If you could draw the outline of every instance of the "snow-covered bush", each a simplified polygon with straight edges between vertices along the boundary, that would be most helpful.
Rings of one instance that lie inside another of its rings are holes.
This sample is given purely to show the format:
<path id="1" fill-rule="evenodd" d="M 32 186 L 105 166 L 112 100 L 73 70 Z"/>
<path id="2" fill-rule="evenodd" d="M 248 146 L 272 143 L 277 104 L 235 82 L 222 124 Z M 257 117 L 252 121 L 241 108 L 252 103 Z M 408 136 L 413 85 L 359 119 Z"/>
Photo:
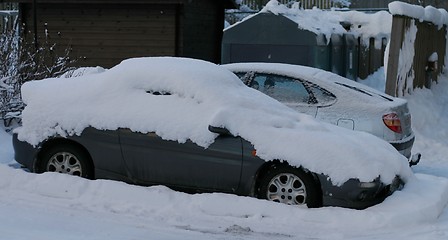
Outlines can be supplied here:
<path id="1" fill-rule="evenodd" d="M 0 35 L 0 60 L 3 64 L 0 64 L 0 117 L 5 122 L 5 126 L 9 124 L 11 119 L 20 117 L 20 111 L 22 107 L 22 103 L 20 99 L 20 88 L 21 84 L 18 71 L 19 67 L 19 40 L 14 31 L 9 31 Z"/>
<path id="2" fill-rule="evenodd" d="M 21 116 L 21 112 L 24 106 L 20 94 L 20 88 L 23 83 L 30 80 L 37 80 L 46 78 L 59 76 L 68 71 L 73 69 L 72 64 L 75 61 L 69 57 L 71 50 L 70 46 L 63 49 L 63 54 L 59 54 L 55 51 L 56 44 L 49 42 L 49 35 L 41 45 L 35 45 L 34 42 L 29 43 L 20 37 L 17 30 L 13 29 L 5 32 L 0 37 L 0 60 L 2 64 L 0 64 L 0 117 L 3 121 L 5 126 L 9 126 L 13 120 L 20 121 Z"/>

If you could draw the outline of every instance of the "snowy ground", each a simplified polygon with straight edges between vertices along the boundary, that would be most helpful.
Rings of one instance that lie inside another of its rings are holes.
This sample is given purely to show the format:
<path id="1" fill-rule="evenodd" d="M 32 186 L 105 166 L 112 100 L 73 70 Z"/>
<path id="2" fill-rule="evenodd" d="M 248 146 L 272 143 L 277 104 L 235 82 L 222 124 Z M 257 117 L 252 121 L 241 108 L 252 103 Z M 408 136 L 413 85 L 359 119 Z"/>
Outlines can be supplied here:
<path id="1" fill-rule="evenodd" d="M 414 168 L 415 176 L 402 191 L 397 192 L 380 204 L 362 211 L 339 208 L 329 208 L 311 209 L 283 205 L 251 198 L 222 194 L 200 194 L 192 195 L 176 192 L 161 186 L 151 187 L 143 187 L 128 185 L 120 182 L 101 180 L 91 181 L 79 178 L 57 174 L 33 174 L 22 170 L 14 160 L 10 134 L 0 129 L 0 239 L 16 240 L 31 239 L 54 240 L 65 239 L 120 239 L 317 239 L 448 239 L 448 160 L 448 94 L 448 79 L 443 79 L 431 90 L 416 90 L 412 96 L 408 97 L 416 139 L 414 151 L 423 153 L 422 162 Z M 383 76 L 375 74 L 370 84 L 380 81 Z"/>

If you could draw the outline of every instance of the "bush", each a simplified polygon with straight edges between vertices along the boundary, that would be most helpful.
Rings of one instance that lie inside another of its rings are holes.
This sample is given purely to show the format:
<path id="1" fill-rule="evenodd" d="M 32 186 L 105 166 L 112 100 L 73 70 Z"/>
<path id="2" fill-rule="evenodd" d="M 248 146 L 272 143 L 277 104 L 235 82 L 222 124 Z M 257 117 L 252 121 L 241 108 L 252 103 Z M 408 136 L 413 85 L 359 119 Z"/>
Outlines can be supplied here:
<path id="1" fill-rule="evenodd" d="M 16 118 L 20 118 L 20 113 L 23 106 L 20 96 L 20 92 L 21 80 L 18 73 L 20 63 L 19 58 L 19 53 L 18 49 L 19 45 L 19 40 L 13 31 L 9 31 L 1 35 L 0 40 L 0 60 L 3 64 L 0 64 L 0 117 L 4 122 L 6 126 L 10 124 L 12 119 Z"/>
<path id="2" fill-rule="evenodd" d="M 74 69 L 73 66 L 74 60 L 69 57 L 71 51 L 71 47 L 66 47 L 61 57 L 56 51 L 56 44 L 49 42 L 50 37 L 46 35 L 44 43 L 36 48 L 34 42 L 28 44 L 18 35 L 16 30 L 10 30 L 0 36 L 0 60 L 3 64 L 0 64 L 0 117 L 4 122 L 4 126 L 9 126 L 15 120 L 20 123 L 21 115 L 24 105 L 21 99 L 20 88 L 26 81 L 43 79 L 53 77 L 58 77 L 66 72 Z"/>

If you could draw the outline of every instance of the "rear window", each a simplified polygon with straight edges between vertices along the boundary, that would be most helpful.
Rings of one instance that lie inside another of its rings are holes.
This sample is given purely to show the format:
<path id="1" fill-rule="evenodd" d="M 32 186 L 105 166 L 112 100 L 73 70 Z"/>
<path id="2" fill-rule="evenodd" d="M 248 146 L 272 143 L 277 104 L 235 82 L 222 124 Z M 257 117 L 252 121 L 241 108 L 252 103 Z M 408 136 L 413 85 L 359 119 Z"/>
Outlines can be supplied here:
<path id="1" fill-rule="evenodd" d="M 294 81 L 294 79 L 286 77 L 276 75 L 264 74 L 256 74 L 250 86 L 257 89 L 266 94 L 282 102 L 293 102 L 312 103 L 313 101 L 309 93 L 303 84 L 299 81 Z"/>
<path id="2" fill-rule="evenodd" d="M 325 89 L 321 87 L 316 84 L 311 83 L 306 81 L 304 81 L 304 83 L 307 87 L 313 94 L 313 95 L 317 102 L 323 104 L 321 105 L 329 104 L 335 101 L 336 97 L 335 95 Z"/>
<path id="3" fill-rule="evenodd" d="M 385 95 L 374 93 L 367 90 L 358 88 L 354 86 L 342 83 L 336 82 L 336 84 L 337 84 L 344 87 L 351 89 L 369 96 L 374 96 L 382 98 L 389 101 L 393 101 L 393 99 Z"/>

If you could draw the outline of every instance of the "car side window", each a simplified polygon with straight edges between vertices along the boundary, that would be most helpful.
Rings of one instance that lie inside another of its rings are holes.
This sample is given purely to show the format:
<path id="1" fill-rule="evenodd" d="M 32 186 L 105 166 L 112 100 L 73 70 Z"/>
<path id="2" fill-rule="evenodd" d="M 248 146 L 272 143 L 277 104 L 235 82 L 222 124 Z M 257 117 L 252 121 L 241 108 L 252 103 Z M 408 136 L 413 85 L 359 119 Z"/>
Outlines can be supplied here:
<path id="1" fill-rule="evenodd" d="M 251 87 L 255 88 L 268 95 L 282 102 L 287 103 L 302 103 L 311 104 L 310 100 L 311 98 L 310 94 L 305 87 L 302 82 L 290 77 L 283 76 L 271 74 L 256 74 L 252 82 Z"/>
<path id="2" fill-rule="evenodd" d="M 317 104 L 318 102 L 320 106 L 321 105 L 327 105 L 332 103 L 336 100 L 336 96 L 330 92 L 325 89 L 324 89 L 317 85 L 309 82 L 304 82 L 304 83 L 308 89 L 312 92 L 313 97 Z"/>

